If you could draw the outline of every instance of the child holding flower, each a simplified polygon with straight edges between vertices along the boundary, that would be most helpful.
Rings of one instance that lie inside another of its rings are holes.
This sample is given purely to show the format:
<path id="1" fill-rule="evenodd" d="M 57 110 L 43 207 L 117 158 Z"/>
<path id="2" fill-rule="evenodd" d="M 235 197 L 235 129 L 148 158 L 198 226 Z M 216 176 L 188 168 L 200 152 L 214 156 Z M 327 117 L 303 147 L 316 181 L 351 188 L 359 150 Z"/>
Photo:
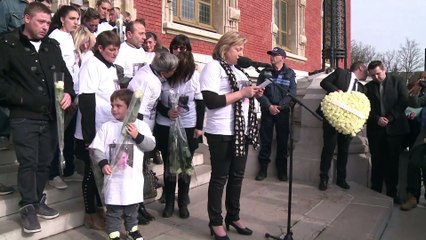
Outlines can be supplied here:
<path id="1" fill-rule="evenodd" d="M 114 92 L 110 97 L 111 105 L 111 112 L 115 119 L 104 123 L 96 134 L 95 138 L 89 147 L 92 160 L 95 161 L 102 170 L 106 183 L 103 190 L 107 212 L 106 213 L 106 231 L 111 239 L 120 239 L 120 232 L 121 218 L 124 214 L 124 223 L 129 239 L 142 240 L 142 236 L 138 231 L 138 203 L 143 202 L 143 155 L 145 151 L 151 151 L 155 146 L 155 141 L 148 124 L 138 119 L 132 123 L 128 123 L 125 127 L 127 133 L 130 137 L 123 141 L 122 131 L 123 125 L 123 121 L 128 113 L 133 110 L 128 108 L 132 98 L 133 91 L 126 89 L 122 89 Z M 115 162 L 117 156 L 120 156 L 119 162 Z M 124 147 L 119 145 L 124 143 Z M 120 151 L 118 155 L 115 152 Z"/>

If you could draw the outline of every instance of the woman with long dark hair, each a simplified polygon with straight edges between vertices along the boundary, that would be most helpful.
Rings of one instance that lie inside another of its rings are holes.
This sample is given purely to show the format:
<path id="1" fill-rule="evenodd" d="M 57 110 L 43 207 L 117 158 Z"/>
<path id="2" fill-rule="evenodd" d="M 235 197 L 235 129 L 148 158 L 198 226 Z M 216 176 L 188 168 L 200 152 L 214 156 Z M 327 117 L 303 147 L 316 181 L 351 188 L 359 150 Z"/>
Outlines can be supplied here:
<path id="1" fill-rule="evenodd" d="M 162 83 L 161 93 L 159 102 L 157 106 L 158 113 L 154 130 L 157 142 L 157 147 L 162 153 L 164 164 L 164 177 L 165 207 L 162 216 L 166 218 L 171 217 L 174 211 L 176 181 L 178 184 L 178 196 L 179 216 L 187 219 L 190 215 L 188 208 L 189 200 L 189 188 L 191 177 L 189 173 L 183 172 L 177 175 L 170 171 L 171 164 L 169 148 L 169 134 L 171 122 L 175 120 L 179 117 L 185 131 L 188 145 L 191 156 L 191 161 L 195 150 L 198 148 L 198 139 L 202 134 L 204 115 L 205 111 L 199 84 L 199 74 L 196 72 L 194 59 L 192 53 L 192 49 L 189 38 L 184 35 L 178 35 L 172 41 L 170 45 L 170 52 L 178 57 L 179 63 L 174 75 Z M 174 108 L 170 102 L 170 96 L 173 91 L 179 95 L 178 107 Z"/>
<path id="2" fill-rule="evenodd" d="M 79 69 L 72 33 L 77 29 L 80 16 L 79 10 L 72 6 L 65 5 L 58 9 L 58 10 L 52 18 L 52 22 L 49 31 L 49 37 L 58 41 L 61 50 L 62 56 L 71 75 L 75 84 L 78 77 L 78 73 Z M 74 155 L 74 135 L 76 123 L 76 120 L 74 112 L 66 112 L 71 120 L 64 132 L 64 145 L 63 154 L 65 162 L 65 167 L 63 170 L 63 176 L 65 181 L 81 181 L 83 177 L 75 172 Z M 49 183 L 52 186 L 58 189 L 63 189 L 67 188 L 67 184 L 63 181 L 59 175 L 60 161 L 60 150 L 58 148 L 52 161 L 50 170 Z"/>

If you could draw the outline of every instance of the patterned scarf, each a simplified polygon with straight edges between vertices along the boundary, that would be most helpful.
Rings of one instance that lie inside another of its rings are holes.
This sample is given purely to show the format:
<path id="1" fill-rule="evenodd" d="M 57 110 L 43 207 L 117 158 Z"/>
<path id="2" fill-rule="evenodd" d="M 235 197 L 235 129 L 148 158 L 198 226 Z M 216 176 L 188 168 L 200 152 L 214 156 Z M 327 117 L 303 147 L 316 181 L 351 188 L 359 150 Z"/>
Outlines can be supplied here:
<path id="1" fill-rule="evenodd" d="M 235 139 L 234 146 L 234 152 L 236 157 L 241 157 L 246 155 L 245 133 L 245 129 L 244 118 L 242 108 L 242 100 L 233 103 L 234 111 L 234 135 Z M 259 145 L 258 136 L 258 120 L 255 111 L 254 112 L 255 107 L 254 98 L 250 98 L 249 101 L 248 128 L 249 126 L 248 136 L 249 142 L 253 145 L 254 149 L 258 149 Z M 232 92 L 235 92 L 240 90 L 238 86 L 236 78 L 229 64 L 228 64 L 222 59 L 218 59 L 219 63 L 225 71 L 228 77 Z M 242 69 L 238 69 L 240 70 L 247 75 Z"/>

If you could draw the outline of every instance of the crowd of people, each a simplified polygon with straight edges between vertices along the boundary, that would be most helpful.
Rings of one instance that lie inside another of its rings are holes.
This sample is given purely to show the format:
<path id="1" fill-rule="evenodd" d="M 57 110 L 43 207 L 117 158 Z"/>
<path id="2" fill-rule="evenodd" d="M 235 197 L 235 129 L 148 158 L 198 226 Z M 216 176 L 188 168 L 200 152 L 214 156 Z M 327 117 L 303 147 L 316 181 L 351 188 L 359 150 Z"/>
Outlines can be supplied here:
<path id="1" fill-rule="evenodd" d="M 190 171 L 175 172 L 176 163 L 169 136 L 174 134 L 177 119 L 188 151 L 189 166 L 203 134 L 208 142 L 211 159 L 211 176 L 208 189 L 208 211 L 210 233 L 215 239 L 228 240 L 227 231 L 231 226 L 241 235 L 251 235 L 253 231 L 240 218 L 240 198 L 249 144 L 260 148 L 258 159 L 260 168 L 255 180 L 261 181 L 267 177 L 267 170 L 270 159 L 274 127 L 276 131 L 277 150 L 275 162 L 278 180 L 287 182 L 287 146 L 289 131 L 289 112 L 292 107 L 291 95 L 296 93 L 296 73 L 285 64 L 286 52 L 278 46 L 267 52 L 272 64 L 260 72 L 256 85 L 252 84 L 248 76 L 236 63 L 243 53 L 247 38 L 239 33 L 231 31 L 223 34 L 213 49 L 212 60 L 199 72 L 193 56 L 190 39 L 182 34 L 174 37 L 167 48 L 161 45 L 155 33 L 146 31 L 147 25 L 143 19 L 131 20 L 130 13 L 123 13 L 108 0 L 98 0 L 95 7 L 83 11 L 74 5 L 63 5 L 52 15 L 50 0 L 24 1 L 3 0 L 1 8 L 5 17 L 13 9 L 20 19 L 7 17 L 0 19 L 0 50 L 3 55 L 0 62 L 0 151 L 8 148 L 9 136 L 13 134 L 13 143 L 19 165 L 17 187 L 21 197 L 19 204 L 23 231 L 27 233 L 40 232 L 41 228 L 38 218 L 53 219 L 60 213 L 46 205 L 45 185 L 49 184 L 58 189 L 67 189 L 66 181 L 81 181 L 85 212 L 84 223 L 88 228 L 106 231 L 110 239 L 120 239 L 120 230 L 123 219 L 127 236 L 131 239 L 143 240 L 137 224 L 146 224 L 155 219 L 144 207 L 144 170 L 148 156 L 154 157 L 154 163 L 164 163 L 164 218 L 172 217 L 175 212 L 175 194 L 177 189 L 178 216 L 183 219 L 190 218 L 189 203 Z M 354 62 L 349 70 L 338 69 L 323 80 L 320 85 L 329 93 L 336 91 L 359 91 L 365 93 L 372 105 L 367 127 L 372 164 L 371 186 L 374 191 L 382 192 L 382 184 L 386 183 L 386 194 L 399 203 L 397 188 L 399 155 L 406 145 L 411 150 L 409 168 L 408 197 L 400 209 L 408 210 L 416 206 L 420 195 L 420 184 L 424 149 L 422 129 L 426 114 L 415 108 L 407 109 L 409 101 L 413 107 L 425 106 L 424 86 L 417 82 L 408 91 L 403 80 L 388 74 L 382 62 L 373 60 L 368 66 L 361 62 Z M 345 190 L 351 188 L 346 181 L 346 167 L 351 137 L 340 133 L 324 118 L 323 125 L 324 146 L 321 155 L 319 190 L 327 190 L 332 157 L 337 144 L 337 185 Z M 65 114 L 67 122 L 64 132 L 64 148 L 60 150 L 55 107 L 55 80 L 53 76 L 63 72 L 64 96 L 59 103 Z M 139 109 L 133 109 L 131 103 L 140 90 L 143 94 Z M 75 157 L 84 163 L 84 172 L 82 177 L 75 170 Z M 262 115 L 259 124 L 255 108 L 255 99 L 260 103 Z M 13 188 L 0 184 L 0 194 L 13 193 Z M 222 217 L 222 196 L 225 190 L 226 216 Z M 403 145 L 404 135 L 412 134 L 410 144 Z M 364 86 L 358 80 L 365 80 L 369 74 L 373 80 Z M 134 122 L 126 122 L 125 117 L 134 114 Z M 61 153 L 66 161 L 61 175 Z M 181 169 L 187 167 L 188 162 L 179 162 Z M 119 18 L 126 24 L 121 29 Z"/>

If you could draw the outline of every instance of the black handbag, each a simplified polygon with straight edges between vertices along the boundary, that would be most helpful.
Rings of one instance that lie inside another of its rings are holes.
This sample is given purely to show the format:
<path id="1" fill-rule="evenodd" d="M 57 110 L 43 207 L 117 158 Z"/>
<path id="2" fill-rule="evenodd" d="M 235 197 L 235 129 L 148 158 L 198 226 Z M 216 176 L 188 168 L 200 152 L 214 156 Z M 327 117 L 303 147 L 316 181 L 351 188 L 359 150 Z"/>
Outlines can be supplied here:
<path id="1" fill-rule="evenodd" d="M 146 199 L 155 198 L 157 195 L 157 190 L 156 188 L 158 180 L 155 173 L 151 170 L 143 170 L 144 180 L 144 199 Z"/>

